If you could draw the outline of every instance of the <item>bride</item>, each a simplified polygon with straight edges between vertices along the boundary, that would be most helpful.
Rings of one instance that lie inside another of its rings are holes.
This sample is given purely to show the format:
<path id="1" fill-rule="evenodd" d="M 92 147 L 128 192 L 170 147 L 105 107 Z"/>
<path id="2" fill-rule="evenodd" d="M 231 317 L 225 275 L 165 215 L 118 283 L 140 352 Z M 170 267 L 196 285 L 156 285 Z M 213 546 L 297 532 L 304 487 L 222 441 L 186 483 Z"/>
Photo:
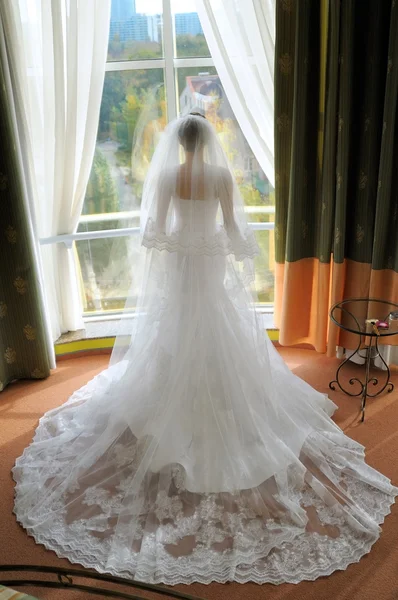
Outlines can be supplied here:
<path id="1" fill-rule="evenodd" d="M 20 523 L 35 540 L 63 557 L 99 571 L 155 583 L 268 582 L 275 583 L 309 581 L 358 561 L 380 537 L 380 527 L 398 492 L 385 477 L 365 464 L 363 447 L 348 438 L 330 418 L 337 406 L 290 372 L 267 337 L 255 307 L 253 258 L 259 251 L 253 234 L 246 221 L 243 202 L 213 127 L 200 115 L 189 115 L 170 124 L 158 145 L 144 186 L 141 216 L 141 259 L 133 268 L 142 275 L 131 334 L 118 337 L 109 368 L 73 394 L 66 403 L 42 416 L 33 441 L 17 461 L 12 473 L 16 482 L 15 514 Z"/>

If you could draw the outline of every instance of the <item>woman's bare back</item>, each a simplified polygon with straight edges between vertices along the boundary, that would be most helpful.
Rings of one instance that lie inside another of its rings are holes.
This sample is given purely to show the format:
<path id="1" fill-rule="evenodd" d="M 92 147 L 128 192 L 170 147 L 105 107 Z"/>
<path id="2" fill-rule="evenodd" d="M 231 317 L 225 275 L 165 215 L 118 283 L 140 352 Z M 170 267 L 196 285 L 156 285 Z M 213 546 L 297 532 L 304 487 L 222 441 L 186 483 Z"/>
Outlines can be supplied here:
<path id="1" fill-rule="evenodd" d="M 179 198 L 189 200 L 205 200 L 209 198 L 219 197 L 223 196 L 223 190 L 229 191 L 232 182 L 230 172 L 226 169 L 215 167 L 203 162 L 197 166 L 187 163 L 182 164 L 178 169 L 176 180 L 176 194 Z"/>

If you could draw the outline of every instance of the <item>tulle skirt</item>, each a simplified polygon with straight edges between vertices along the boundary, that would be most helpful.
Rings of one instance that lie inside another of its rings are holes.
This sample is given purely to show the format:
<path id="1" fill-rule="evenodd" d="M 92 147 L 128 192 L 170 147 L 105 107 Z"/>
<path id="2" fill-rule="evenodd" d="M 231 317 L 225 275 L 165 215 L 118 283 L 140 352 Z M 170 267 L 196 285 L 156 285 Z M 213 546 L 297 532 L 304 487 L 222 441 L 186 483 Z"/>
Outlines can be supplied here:
<path id="1" fill-rule="evenodd" d="M 290 372 L 260 326 L 257 317 L 239 286 L 242 278 L 226 278 L 227 258 L 219 256 L 190 256 L 174 253 L 166 254 L 167 285 L 155 314 L 149 310 L 123 360 L 107 369 L 74 394 L 64 405 L 43 415 L 31 444 L 17 461 L 12 473 L 16 482 L 15 513 L 19 522 L 38 542 L 73 562 L 105 572 L 149 582 L 170 584 L 218 581 L 293 583 L 326 575 L 359 560 L 379 537 L 381 525 L 398 491 L 387 478 L 365 464 L 363 447 L 345 436 L 330 418 L 337 406 Z"/>

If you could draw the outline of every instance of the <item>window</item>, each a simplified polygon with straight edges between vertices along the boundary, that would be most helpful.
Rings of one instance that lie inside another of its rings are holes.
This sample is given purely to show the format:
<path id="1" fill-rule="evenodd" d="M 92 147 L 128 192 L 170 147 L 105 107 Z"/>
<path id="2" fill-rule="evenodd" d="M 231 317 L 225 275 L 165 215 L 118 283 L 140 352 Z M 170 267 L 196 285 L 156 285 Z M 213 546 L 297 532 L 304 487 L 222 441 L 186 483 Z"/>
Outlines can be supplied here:
<path id="1" fill-rule="evenodd" d="M 129 236 L 138 231 L 140 206 L 143 181 L 159 135 L 169 120 L 188 113 L 194 107 L 201 107 L 215 127 L 229 159 L 245 202 L 249 220 L 255 230 L 262 254 L 256 260 L 256 284 L 260 303 L 273 303 L 274 281 L 274 192 L 251 151 L 238 125 L 215 68 L 192 0 L 112 0 L 107 63 L 95 155 L 78 230 L 77 251 L 85 315 L 109 313 L 122 309 L 130 283 L 131 259 L 127 247 Z M 139 139 L 144 150 L 138 157 L 134 153 L 135 142 Z"/>

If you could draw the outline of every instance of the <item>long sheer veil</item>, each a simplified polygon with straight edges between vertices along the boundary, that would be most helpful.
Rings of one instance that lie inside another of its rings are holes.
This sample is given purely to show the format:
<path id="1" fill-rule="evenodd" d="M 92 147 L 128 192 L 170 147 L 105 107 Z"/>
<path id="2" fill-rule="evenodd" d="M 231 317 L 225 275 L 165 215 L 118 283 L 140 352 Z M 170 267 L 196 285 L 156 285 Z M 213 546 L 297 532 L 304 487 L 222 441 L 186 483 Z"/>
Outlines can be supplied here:
<path id="1" fill-rule="evenodd" d="M 187 277 L 187 270 L 181 269 L 181 256 L 199 256 L 223 257 L 225 273 L 220 275 L 227 289 L 239 291 L 239 302 L 251 307 L 250 317 L 253 321 L 252 326 L 257 330 L 256 316 L 254 308 L 257 299 L 254 284 L 254 268 L 253 259 L 259 252 L 255 236 L 248 224 L 243 200 L 224 151 L 213 127 L 205 118 L 196 113 L 174 120 L 162 132 L 147 173 L 143 188 L 140 216 L 140 232 L 138 249 L 135 241 L 130 244 L 131 275 L 132 283 L 125 304 L 124 313 L 134 317 L 127 322 L 123 317 L 118 324 L 118 333 L 111 358 L 111 365 L 119 363 L 133 344 L 139 349 L 141 341 L 136 339 L 137 334 L 155 321 L 165 295 L 171 293 L 166 287 L 172 280 L 175 290 L 183 285 L 182 279 Z M 169 253 L 177 253 L 180 258 L 180 263 L 170 258 Z M 140 144 L 137 142 L 132 155 L 138 157 Z M 183 223 L 177 211 L 178 207 L 183 210 Z M 191 309 L 187 304 L 184 308 L 184 315 Z M 179 205 L 173 199 L 185 203 Z M 182 191 L 183 199 L 177 194 Z"/>

